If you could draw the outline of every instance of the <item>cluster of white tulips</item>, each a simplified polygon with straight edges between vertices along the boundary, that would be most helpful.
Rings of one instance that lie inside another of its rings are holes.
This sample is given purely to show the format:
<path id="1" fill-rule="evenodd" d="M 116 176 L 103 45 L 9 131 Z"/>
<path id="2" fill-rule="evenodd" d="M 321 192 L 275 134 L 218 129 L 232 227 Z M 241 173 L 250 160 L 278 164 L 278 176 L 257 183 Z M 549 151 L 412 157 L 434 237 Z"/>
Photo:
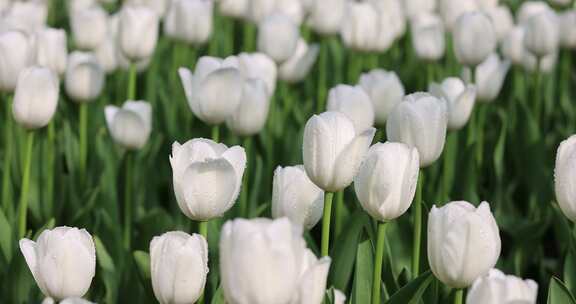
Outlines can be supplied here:
<path id="1" fill-rule="evenodd" d="M 545 76 L 560 71 L 560 81 L 571 83 L 572 65 L 565 74 L 558 60 L 576 49 L 576 8 L 570 0 L 524 1 L 515 11 L 497 0 L 223 0 L 37 0 L 0 0 L 0 86 L 5 104 L 0 229 L 13 228 L 20 251 L 46 303 L 89 303 L 104 300 L 93 296 L 104 284 L 92 284 L 100 276 L 114 275 L 117 282 L 143 277 L 147 282 L 139 290 L 155 297 L 159 303 L 312 304 L 419 303 L 435 276 L 435 301 L 476 304 L 535 303 L 544 297 L 535 280 L 520 278 L 534 272 L 505 273 L 498 269 L 511 269 L 500 257 L 507 244 L 501 234 L 500 213 L 512 209 L 496 209 L 484 192 L 455 195 L 453 177 L 465 170 L 480 175 L 487 161 L 485 138 L 493 125 L 490 114 L 503 94 L 507 78 L 514 75 L 513 86 L 534 76 L 533 82 L 506 95 L 511 103 L 519 100 L 531 121 L 511 116 L 511 107 L 497 112 L 505 123 L 526 124 L 529 129 L 556 130 L 550 120 L 556 106 L 545 98 Z M 43 180 L 33 173 L 35 151 L 41 149 L 42 159 L 65 171 L 73 191 L 82 188 L 97 194 L 111 186 L 119 209 L 80 226 L 84 213 L 66 213 L 40 229 L 30 221 L 39 218 L 32 201 L 45 186 L 53 195 L 38 200 L 54 201 L 54 192 L 66 189 L 53 183 L 56 173 Z M 554 171 L 554 188 L 542 179 L 567 218 L 576 222 L 576 134 L 559 144 Z M 164 208 L 184 216 L 186 221 L 149 238 L 140 222 L 148 208 Z M 117 196 L 116 185 L 97 181 L 111 175 L 96 175 L 95 153 L 112 154 L 121 160 L 124 192 Z M 149 193 L 147 178 L 170 164 L 172 179 L 161 182 L 173 192 L 160 191 L 160 207 L 141 204 Z M 122 263 L 113 261 L 103 244 L 106 238 L 103 221 L 119 227 Z M 173 122 L 188 131 L 177 137 L 159 131 L 167 112 L 194 117 L 195 129 L 189 130 L 191 119 Z M 391 251 L 403 241 L 408 262 L 401 274 L 394 274 Z M 292 153 L 267 139 L 269 135 L 298 148 L 297 163 L 278 162 L 277 155 Z M 343 230 L 357 229 L 343 221 L 356 207 L 363 217 L 357 237 L 343 238 Z M 340 267 L 349 273 L 369 270 L 368 279 L 354 279 L 352 292 L 347 280 L 334 279 Z M 416 78 L 402 72 L 407 53 L 416 61 Z M 102 152 L 99 141 L 103 131 L 119 149 Z M 296 120 L 298 136 L 283 137 L 285 127 Z M 148 158 L 155 149 L 171 149 L 160 161 Z M 335 263 L 345 249 L 352 250 L 355 260 Z M 168 86 L 151 95 L 147 93 L 166 75 Z M 267 203 L 258 205 L 260 187 L 271 190 Z M 466 178 L 467 187 L 486 187 L 489 182 Z M 361 239 L 369 238 L 369 255 L 360 255 Z M 53 154 L 61 142 L 73 157 Z M 148 98 L 166 93 L 170 106 Z M 112 301 L 131 299 L 120 287 Z M 0 257 L 8 257 L 2 238 L 7 239 L 0 230 Z M 298 103 L 291 103 L 301 91 L 314 92 Z M 389 236 L 401 226 L 407 228 L 401 239 Z M 169 72 L 148 82 L 149 74 Z M 442 288 L 454 290 L 441 299 Z M 57 20 L 64 20 L 65 27 L 56 29 Z M 546 163 L 554 159 L 546 149 Z M 527 257 L 514 256 L 514 264 Z M 137 252 L 146 258 L 132 260 Z M 396 60 L 398 69 L 388 68 Z"/>

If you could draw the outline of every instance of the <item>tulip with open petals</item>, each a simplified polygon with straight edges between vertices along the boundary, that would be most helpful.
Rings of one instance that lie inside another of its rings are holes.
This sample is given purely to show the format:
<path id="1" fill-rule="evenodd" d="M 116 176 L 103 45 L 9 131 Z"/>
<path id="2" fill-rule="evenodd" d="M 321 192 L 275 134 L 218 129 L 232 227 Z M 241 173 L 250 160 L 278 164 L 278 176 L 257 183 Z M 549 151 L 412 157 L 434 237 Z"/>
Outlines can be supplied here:
<path id="1" fill-rule="evenodd" d="M 461 79 L 454 77 L 445 78 L 440 84 L 435 83 L 431 83 L 429 87 L 430 93 L 437 97 L 445 99 L 448 103 L 448 130 L 458 130 L 465 126 L 469 119 L 473 109 L 476 97 L 476 88 L 472 85 L 466 85 Z"/>
<path id="2" fill-rule="evenodd" d="M 36 63 L 41 66 L 47 67 L 59 75 L 63 75 L 66 69 L 68 53 L 66 32 L 60 29 L 44 28 L 36 33 Z"/>
<path id="3" fill-rule="evenodd" d="M 264 53 L 271 57 L 275 62 L 283 62 L 289 59 L 295 53 L 299 37 L 299 30 L 298 25 L 285 15 L 281 14 L 272 14 L 259 23 L 258 28 L 257 46 L 259 51 Z"/>
<path id="4" fill-rule="evenodd" d="M 48 68 L 34 66 L 28 68 L 21 72 L 18 81 L 15 92 L 13 108 L 14 120 L 27 129 L 35 129 L 47 126 L 55 113 L 58 102 L 60 85 L 57 75 Z"/>
<path id="5" fill-rule="evenodd" d="M 205 44 L 212 34 L 213 26 L 213 1 L 209 0 L 173 0 L 166 16 L 164 23 L 164 31 L 168 37 L 176 39 L 187 43 L 196 45 Z"/>
<path id="6" fill-rule="evenodd" d="M 354 127 L 357 133 L 361 133 L 366 130 L 373 127 L 375 118 L 374 107 L 367 93 L 359 86 L 353 86 L 340 84 L 330 90 L 328 95 L 327 110 L 341 112 L 351 119 L 354 124 Z"/>
<path id="7" fill-rule="evenodd" d="M 530 279 L 524 280 L 518 277 L 511 275 L 506 275 L 497 269 L 491 269 L 488 274 L 477 279 L 469 290 L 466 299 L 466 304 L 484 304 L 488 303 L 493 304 L 535 304 L 537 300 L 537 296 L 538 286 L 536 282 Z"/>
<path id="8" fill-rule="evenodd" d="M 105 117 L 108 128 L 114 141 L 120 145 L 128 149 L 141 149 L 147 142 L 152 129 L 152 110 L 150 104 L 144 101 L 127 101 L 121 108 L 113 105 L 109 105 L 105 107 Z"/>
<path id="9" fill-rule="evenodd" d="M 70 19 L 71 21 L 71 28 L 76 48 L 77 47 L 84 50 L 94 50 L 104 42 L 108 33 L 108 17 L 106 11 L 98 5 L 95 5 L 88 8 L 75 10 L 73 11 Z"/>
<path id="10" fill-rule="evenodd" d="M 443 57 L 445 52 L 445 35 L 444 26 L 441 19 L 436 15 L 429 13 L 422 13 L 412 18 L 411 25 L 411 32 L 412 42 L 416 55 L 421 59 L 428 61 L 436 61 Z"/>
<path id="11" fill-rule="evenodd" d="M 298 42 L 296 50 L 293 55 L 279 66 L 278 73 L 279 78 L 289 83 L 294 83 L 302 81 L 308 74 L 315 62 L 319 52 L 319 46 L 316 44 L 308 45 L 304 39 L 300 38 Z"/>
<path id="12" fill-rule="evenodd" d="M 74 52 L 69 56 L 65 79 L 65 88 L 68 95 L 73 101 L 81 103 L 94 101 L 101 93 L 104 85 L 105 75 L 94 55 L 90 53 Z"/>
<path id="13" fill-rule="evenodd" d="M 487 16 L 482 13 L 476 12 L 471 12 L 463 15 L 459 18 L 453 32 L 454 46 L 454 51 L 457 58 L 460 63 L 466 66 L 473 67 L 479 64 L 483 61 L 496 49 L 497 39 L 492 22 Z"/>
<path id="14" fill-rule="evenodd" d="M 120 19 L 118 36 L 120 48 L 123 54 L 131 61 L 139 61 L 147 58 L 151 56 L 155 50 L 158 38 L 159 19 L 157 14 L 151 9 L 144 6 L 139 6 L 125 5 L 120 12 Z"/>
<path id="15" fill-rule="evenodd" d="M 34 47 L 29 36 L 26 34 L 20 31 L 13 30 L 0 33 L 0 91 L 7 92 L 12 92 L 16 86 L 20 72 L 32 64 L 34 59 Z"/>
<path id="16" fill-rule="evenodd" d="M 573 221 L 576 221 L 576 169 L 576 135 L 572 135 L 567 139 L 561 142 L 557 150 L 554 174 L 554 182 L 556 199 L 562 211 L 566 217 Z"/>
<path id="17" fill-rule="evenodd" d="M 38 286 L 44 295 L 58 300 L 73 297 L 82 297 L 88 290 L 95 274 L 96 258 L 95 246 L 91 235 L 84 229 L 65 227 L 57 227 L 53 229 L 42 231 L 36 242 L 28 239 L 21 239 L 19 243 L 20 249 L 33 276 Z"/>
<path id="18" fill-rule="evenodd" d="M 392 71 L 388 71 L 381 69 L 375 69 L 360 76 L 359 84 L 369 96 L 374 107 L 375 117 L 375 123 L 378 125 L 385 125 L 388 116 L 396 104 L 401 102 L 405 94 L 404 87 L 396 73 Z"/>

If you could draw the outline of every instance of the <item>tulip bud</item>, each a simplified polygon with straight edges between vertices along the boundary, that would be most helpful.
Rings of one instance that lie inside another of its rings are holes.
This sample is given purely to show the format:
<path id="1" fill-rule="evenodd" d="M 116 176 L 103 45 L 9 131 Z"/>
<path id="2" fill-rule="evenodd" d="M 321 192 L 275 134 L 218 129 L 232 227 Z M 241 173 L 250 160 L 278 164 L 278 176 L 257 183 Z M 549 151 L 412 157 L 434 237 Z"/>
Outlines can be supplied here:
<path id="1" fill-rule="evenodd" d="M 416 148 L 410 147 L 404 144 L 387 142 L 388 143 L 377 143 L 371 147 L 357 175 L 354 180 L 354 189 L 357 197 L 362 207 L 370 216 L 379 221 L 389 221 L 397 218 L 404 214 L 410 206 L 415 195 L 419 169 L 419 156 Z"/>
<path id="2" fill-rule="evenodd" d="M 501 5 L 502 6 L 497 6 L 489 8 L 485 11 L 491 20 L 493 25 L 496 36 L 498 41 L 502 42 L 505 38 L 508 33 L 514 26 L 514 20 L 512 14 L 510 10 L 507 6 Z"/>
<path id="3" fill-rule="evenodd" d="M 111 105 L 105 106 L 105 115 L 107 126 L 114 141 L 125 148 L 137 150 L 142 148 L 147 142 L 151 132 L 152 126 L 152 110 L 150 104 L 144 101 L 127 101 L 121 108 Z"/>
<path id="4" fill-rule="evenodd" d="M 152 56 L 157 44 L 159 23 L 158 16 L 153 10 L 143 6 L 124 6 L 121 11 L 120 15 L 119 32 L 119 36 L 120 48 L 125 56 L 132 61 L 138 61 Z"/>
<path id="5" fill-rule="evenodd" d="M 36 61 L 38 65 L 49 68 L 59 75 L 63 75 L 66 70 L 68 52 L 67 45 L 67 40 L 66 31 L 59 29 L 45 28 L 45 29 L 38 31 L 36 35 Z"/>
<path id="6" fill-rule="evenodd" d="M 326 35 L 335 34 L 340 32 L 342 22 L 343 23 L 347 1 L 345 0 L 310 0 L 312 1 L 309 12 L 308 22 L 312 29 L 318 33 Z"/>
<path id="7" fill-rule="evenodd" d="M 449 31 L 453 31 L 460 26 L 456 24 L 461 16 L 467 13 L 475 12 L 478 10 L 478 6 L 476 0 L 439 0 L 439 10 L 441 15 L 444 22 L 445 28 Z"/>
<path id="8" fill-rule="evenodd" d="M 71 28 L 76 46 L 81 49 L 89 50 L 93 50 L 103 43 L 107 36 L 108 32 L 107 25 L 108 27 L 108 17 L 106 11 L 98 5 L 95 5 L 88 8 L 73 11 L 71 17 Z"/>
<path id="9" fill-rule="evenodd" d="M 432 271 L 437 278 L 445 284 L 453 288 L 465 288 L 471 285 L 474 280 L 488 273 L 490 269 L 494 267 L 499 257 L 501 249 L 501 243 L 498 226 L 490 210 L 488 202 L 483 202 L 476 208 L 470 203 L 463 201 L 451 202 L 440 208 L 433 206 L 428 216 L 428 260 Z"/>
<path id="10" fill-rule="evenodd" d="M 381 69 L 376 69 L 360 76 L 359 84 L 369 96 L 374 108 L 376 125 L 384 125 L 390 112 L 391 112 L 395 105 L 401 102 L 405 93 L 403 85 L 395 72 L 391 72 Z"/>
<path id="11" fill-rule="evenodd" d="M 572 135 L 567 139 L 561 142 L 557 150 L 554 174 L 554 182 L 556 199 L 562 211 L 566 217 L 573 221 L 576 221 L 576 191 L 575 193 L 576 170 L 572 169 L 576 166 L 576 135 Z"/>
<path id="12" fill-rule="evenodd" d="M 466 85 L 461 79 L 454 77 L 448 77 L 441 84 L 431 83 L 429 87 L 429 92 L 433 95 L 439 98 L 444 98 L 448 103 L 448 130 L 460 130 L 468 121 L 475 103 L 476 93 L 476 88 L 472 85 Z"/>
<path id="13" fill-rule="evenodd" d="M 281 14 L 274 14 L 265 18 L 258 26 L 258 50 L 268 55 L 276 62 L 283 62 L 289 59 L 295 53 L 299 37 L 299 28 L 293 21 L 286 16 Z"/>
<path id="14" fill-rule="evenodd" d="M 272 216 L 275 218 L 288 217 L 294 223 L 302 226 L 308 230 L 312 229 L 318 222 L 322 216 L 324 200 L 324 192 L 313 183 L 306 174 L 303 166 L 295 166 L 291 167 L 277 167 L 274 172 L 272 196 Z"/>
<path id="15" fill-rule="evenodd" d="M 264 126 L 268 117 L 269 104 L 270 102 L 266 85 L 261 79 L 249 79 L 244 82 L 241 100 L 239 105 L 234 113 L 226 121 L 227 126 L 234 134 L 242 136 L 251 136 L 260 132 Z"/>
<path id="16" fill-rule="evenodd" d="M 402 142 L 417 148 L 419 155 L 421 168 L 428 166 L 438 159 L 442 152 L 445 141 L 448 117 L 447 108 L 447 102 L 442 98 L 438 98 L 426 93 L 420 93 L 408 94 L 402 102 L 395 106 L 388 118 L 386 128 L 388 139 L 393 142 Z"/>
<path id="17" fill-rule="evenodd" d="M 315 44 L 309 46 L 304 39 L 300 38 L 295 52 L 291 57 L 280 65 L 279 70 L 279 78 L 289 83 L 296 83 L 305 79 L 315 62 L 319 52 L 319 46 Z"/>
<path id="18" fill-rule="evenodd" d="M 204 237 L 198 234 L 190 235 L 184 232 L 178 231 L 171 231 L 154 237 L 150 244 L 150 265 L 152 285 L 155 297 L 161 304 L 180 303 L 195 303 L 200 297 L 205 286 L 208 272 L 208 244 Z"/>
<path id="19" fill-rule="evenodd" d="M 416 55 L 421 59 L 428 61 L 436 61 L 443 57 L 445 52 L 445 36 L 443 23 L 439 17 L 433 14 L 423 13 L 416 16 L 412 19 L 411 26 L 412 45 L 413 45 Z"/>
<path id="20" fill-rule="evenodd" d="M 168 37 L 196 45 L 205 44 L 212 34 L 213 4 L 212 0 L 173 0 L 165 19 L 164 24 L 164 32 Z"/>
<path id="21" fill-rule="evenodd" d="M 25 33 L 18 31 L 9 31 L 0 33 L 0 90 L 4 92 L 11 92 L 15 89 L 19 74 L 23 70 L 27 67 L 32 64 L 33 60 L 34 48 L 29 37 Z"/>
<path id="22" fill-rule="evenodd" d="M 98 63 L 94 55 L 90 53 L 74 52 L 69 56 L 65 79 L 65 87 L 67 94 L 71 97 L 73 101 L 81 103 L 94 101 L 101 93 L 104 85 L 104 72 Z"/>
<path id="23" fill-rule="evenodd" d="M 305 126 L 303 140 L 303 161 L 306 172 L 312 181 L 319 187 L 326 191 L 335 192 L 344 189 L 351 183 L 359 168 L 372 141 L 375 132 L 375 128 L 370 128 L 357 135 L 354 124 L 346 115 L 339 112 L 324 112 L 309 119 Z"/>
<path id="24" fill-rule="evenodd" d="M 568 11 L 561 13 L 559 17 L 560 26 L 560 44 L 564 47 L 570 49 L 576 49 L 576 8 Z"/>
<path id="25" fill-rule="evenodd" d="M 253 78 L 260 79 L 264 81 L 268 90 L 268 94 L 270 97 L 274 93 L 276 88 L 277 68 L 276 64 L 268 55 L 261 53 L 241 53 L 237 56 L 238 62 L 238 68 L 243 76 L 246 78 Z"/>
<path id="26" fill-rule="evenodd" d="M 203 221 L 222 216 L 235 202 L 242 184 L 242 178 L 246 164 L 246 155 L 243 147 L 237 146 L 229 148 L 225 145 L 206 139 L 191 139 L 182 145 L 177 142 L 173 144 L 170 159 L 173 175 L 173 185 L 176 198 L 181 211 L 190 219 Z"/>
<path id="27" fill-rule="evenodd" d="M 503 85 L 505 78 L 510 67 L 510 62 L 507 60 L 502 60 L 495 52 L 475 69 L 475 83 L 478 100 L 488 102 L 493 101 L 499 94 Z"/>
<path id="28" fill-rule="evenodd" d="M 73 297 L 82 297 L 88 290 L 95 273 L 96 259 L 95 246 L 91 235 L 84 229 L 65 227 L 57 227 L 51 230 L 43 230 L 36 242 L 25 238 L 19 241 L 20 249 L 33 276 L 38 286 L 44 295 L 58 300 Z"/>
<path id="29" fill-rule="evenodd" d="M 254 304 L 291 303 L 316 304 L 322 301 L 326 286 L 326 282 L 330 261 L 330 257 L 324 257 L 318 260 L 305 246 L 301 228 L 293 224 L 286 218 L 274 220 L 260 218 L 251 220 L 239 219 L 229 221 L 223 226 L 220 239 L 220 266 L 223 291 L 227 303 L 234 304 Z"/>
<path id="30" fill-rule="evenodd" d="M 2 21 L 7 24 L 9 29 L 16 30 L 20 30 L 30 35 L 46 26 L 46 22 L 48 13 L 47 1 L 12 1 L 11 6 L 4 13 L 2 17 Z"/>
<path id="31" fill-rule="evenodd" d="M 436 9 L 436 0 L 404 0 L 402 2 L 404 10 L 404 14 L 410 19 L 424 13 L 428 14 L 434 12 Z"/>
<path id="32" fill-rule="evenodd" d="M 248 8 L 249 0 L 219 0 L 219 10 L 222 15 L 230 17 L 239 18 L 246 18 L 248 13 Z"/>
<path id="33" fill-rule="evenodd" d="M 492 23 L 488 17 L 482 13 L 474 12 L 462 15 L 458 20 L 453 32 L 454 46 L 454 51 L 457 58 L 460 63 L 467 66 L 476 66 L 487 58 L 491 53 L 495 51 L 497 40 Z"/>
<path id="34" fill-rule="evenodd" d="M 494 304 L 512 304 L 516 303 L 531 304 L 536 304 L 538 287 L 537 283 L 532 280 L 522 280 L 521 278 L 511 275 L 506 275 L 499 270 L 495 269 L 491 269 L 488 274 L 477 279 L 467 293 L 466 304 L 483 304 L 487 303 Z"/>
<path id="35" fill-rule="evenodd" d="M 46 126 L 52 118 L 56 110 L 59 94 L 59 79 L 50 69 L 41 67 L 29 67 L 20 73 L 14 96 L 13 112 L 15 121 L 21 125 L 28 129 L 36 129 Z"/>
<path id="36" fill-rule="evenodd" d="M 341 37 L 345 45 L 350 48 L 357 51 L 372 51 L 375 43 L 378 39 L 379 23 L 379 16 L 374 6 L 369 3 L 357 2 L 348 2 L 345 17 L 342 23 Z"/>
<path id="37" fill-rule="evenodd" d="M 179 73 L 186 95 L 189 105 L 194 114 L 203 121 L 209 124 L 220 124 L 233 115 L 241 101 L 243 90 L 243 81 L 239 70 L 234 67 L 226 67 L 224 61 L 220 59 L 212 57 L 204 56 L 198 60 L 194 74 L 186 68 L 180 68 Z"/>
<path id="38" fill-rule="evenodd" d="M 370 98 L 360 86 L 338 85 L 329 91 L 327 106 L 327 111 L 334 111 L 343 113 L 353 121 L 355 131 L 359 134 L 373 127 L 375 114 L 374 113 L 374 108 L 370 99 Z"/>
<path id="39" fill-rule="evenodd" d="M 551 12 L 543 12 L 529 18 L 526 23 L 526 32 L 524 38 L 524 45 L 528 51 L 537 57 L 542 57 L 548 54 L 556 52 L 559 44 L 559 29 L 558 18 L 554 12 L 550 11 Z"/>

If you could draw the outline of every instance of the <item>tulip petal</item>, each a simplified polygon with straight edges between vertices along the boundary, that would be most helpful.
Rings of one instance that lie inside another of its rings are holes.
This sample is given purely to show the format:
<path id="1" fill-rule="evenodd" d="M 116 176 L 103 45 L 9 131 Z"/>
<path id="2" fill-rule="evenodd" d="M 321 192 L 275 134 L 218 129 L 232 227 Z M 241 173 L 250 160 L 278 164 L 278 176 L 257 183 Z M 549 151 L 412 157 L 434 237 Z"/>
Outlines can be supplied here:
<path id="1" fill-rule="evenodd" d="M 337 156 L 336 165 L 334 168 L 333 183 L 334 185 L 338 185 L 339 188 L 345 188 L 351 183 L 359 168 L 371 144 L 376 131 L 376 129 L 371 127 L 360 134 L 343 150 L 341 154 Z"/>

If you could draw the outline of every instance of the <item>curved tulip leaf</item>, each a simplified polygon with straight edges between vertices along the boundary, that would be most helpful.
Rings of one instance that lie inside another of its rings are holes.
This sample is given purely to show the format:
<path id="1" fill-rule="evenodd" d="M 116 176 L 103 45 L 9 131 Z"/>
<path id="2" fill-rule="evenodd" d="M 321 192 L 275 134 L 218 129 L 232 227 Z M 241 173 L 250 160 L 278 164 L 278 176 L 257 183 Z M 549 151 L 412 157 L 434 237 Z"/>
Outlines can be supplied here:
<path id="1" fill-rule="evenodd" d="M 3 255 L 8 265 L 12 258 L 12 231 L 11 226 L 7 218 L 0 207 L 0 248 Z"/>
<path id="2" fill-rule="evenodd" d="M 210 303 L 213 304 L 225 304 L 226 302 L 224 296 L 222 287 L 220 285 L 216 291 Z"/>
<path id="3" fill-rule="evenodd" d="M 433 280 L 434 278 L 432 275 L 431 271 L 427 271 L 419 276 L 419 277 L 412 281 L 390 297 L 390 299 L 385 303 L 390 304 L 395 304 L 418 303 L 422 296 L 422 295 Z"/>
<path id="4" fill-rule="evenodd" d="M 552 276 L 549 286 L 547 304 L 576 304 L 576 301 L 573 296 L 568 289 L 564 284 L 564 283 L 557 278 Z"/>
<path id="5" fill-rule="evenodd" d="M 99 237 L 95 236 L 94 237 L 94 241 L 96 249 L 97 257 L 98 264 L 106 271 L 113 272 L 115 271 L 115 268 L 114 263 L 108 252 Z"/>
<path id="6" fill-rule="evenodd" d="M 356 304 L 371 303 L 371 295 L 373 283 L 373 273 L 374 269 L 373 260 L 373 248 L 370 239 L 366 239 L 359 244 L 357 249 L 354 279 L 352 297 L 352 303 Z"/>
<path id="7" fill-rule="evenodd" d="M 144 279 L 149 280 L 151 276 L 150 267 L 150 257 L 149 253 L 142 251 L 137 250 L 133 252 L 133 256 L 140 274 Z"/>
<path id="8" fill-rule="evenodd" d="M 574 249 L 570 249 L 566 257 L 563 272 L 564 272 L 563 276 L 564 280 L 566 286 L 572 293 L 576 291 L 576 274 L 573 269 L 576 269 L 576 258 L 575 254 Z"/>

